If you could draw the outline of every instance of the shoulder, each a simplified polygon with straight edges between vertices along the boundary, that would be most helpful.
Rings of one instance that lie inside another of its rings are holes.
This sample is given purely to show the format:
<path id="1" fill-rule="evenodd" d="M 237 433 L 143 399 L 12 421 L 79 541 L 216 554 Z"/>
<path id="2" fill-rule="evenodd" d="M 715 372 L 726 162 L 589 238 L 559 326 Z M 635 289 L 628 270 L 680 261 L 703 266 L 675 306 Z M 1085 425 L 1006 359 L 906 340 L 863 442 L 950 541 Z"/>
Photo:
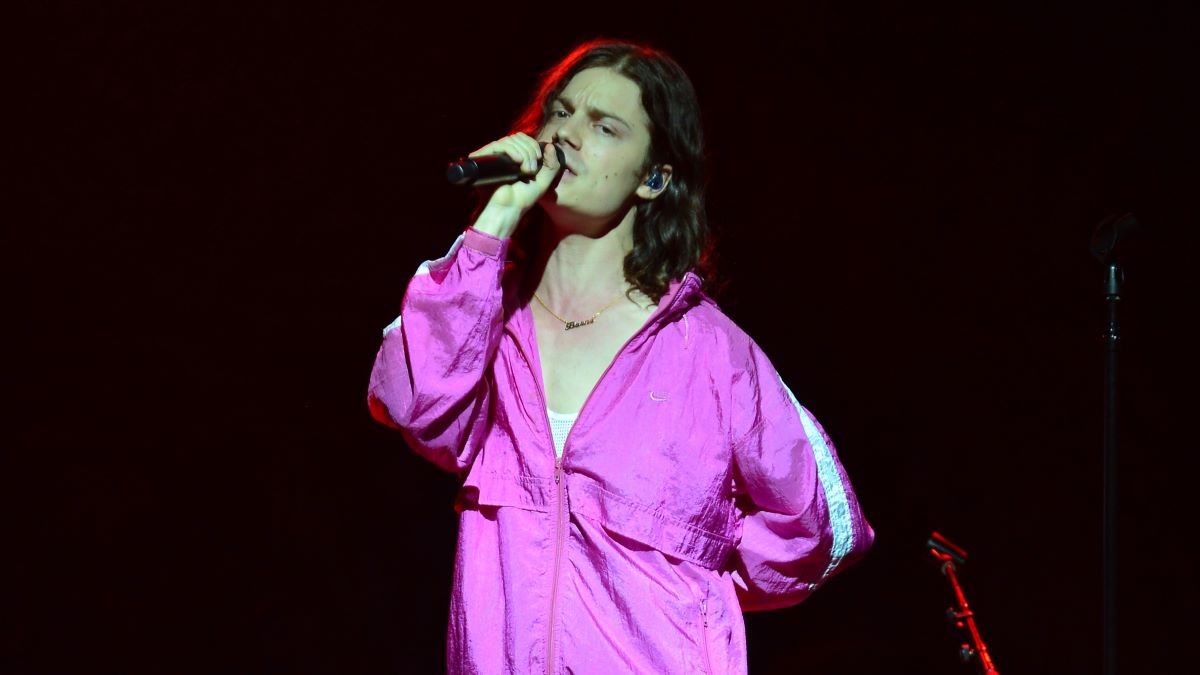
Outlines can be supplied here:
<path id="1" fill-rule="evenodd" d="M 681 316 L 689 335 L 689 339 L 695 343 L 713 350 L 715 355 L 723 356 L 736 370 L 750 369 L 761 356 L 761 350 L 748 333 L 723 311 L 715 301 L 704 293 L 697 293 L 689 307 Z"/>

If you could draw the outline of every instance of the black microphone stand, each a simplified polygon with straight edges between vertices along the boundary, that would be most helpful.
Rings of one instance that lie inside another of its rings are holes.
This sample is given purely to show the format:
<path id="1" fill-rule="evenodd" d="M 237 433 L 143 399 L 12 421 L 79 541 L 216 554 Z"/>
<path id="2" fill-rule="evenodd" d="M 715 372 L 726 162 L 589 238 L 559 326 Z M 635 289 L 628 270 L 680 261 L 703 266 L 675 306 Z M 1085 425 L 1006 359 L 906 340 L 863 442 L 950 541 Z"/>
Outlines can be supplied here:
<path id="1" fill-rule="evenodd" d="M 948 578 L 955 593 L 958 606 L 949 608 L 946 613 L 947 619 L 958 628 L 965 628 L 970 635 L 971 643 L 961 645 L 959 649 L 960 659 L 965 663 L 977 657 L 983 674 L 988 675 L 999 675 L 976 625 L 975 614 L 970 608 L 957 577 L 957 567 L 966 563 L 967 552 L 934 531 L 926 544 L 931 555 L 939 561 L 942 573 Z"/>
<path id="2" fill-rule="evenodd" d="M 1105 291 L 1108 321 L 1105 337 L 1105 366 L 1103 463 L 1103 533 L 1102 537 L 1103 597 L 1102 615 L 1103 619 L 1103 675 L 1116 675 L 1116 645 L 1117 623 L 1116 595 L 1117 577 L 1117 505 L 1118 501 L 1117 458 L 1117 402 L 1118 388 L 1117 384 L 1119 331 L 1117 310 L 1124 273 L 1114 261 L 1106 265 Z"/>
<path id="3" fill-rule="evenodd" d="M 1131 212 L 1107 218 L 1096 227 L 1091 242 L 1091 252 L 1105 267 L 1105 298 L 1107 309 L 1107 328 L 1105 332 L 1105 367 L 1103 459 L 1102 609 L 1103 633 L 1102 675 L 1116 675 L 1117 613 L 1116 599 L 1117 583 L 1117 521 L 1118 383 L 1118 346 L 1120 338 L 1117 314 L 1125 274 L 1115 259 L 1116 244 L 1138 225 Z"/>

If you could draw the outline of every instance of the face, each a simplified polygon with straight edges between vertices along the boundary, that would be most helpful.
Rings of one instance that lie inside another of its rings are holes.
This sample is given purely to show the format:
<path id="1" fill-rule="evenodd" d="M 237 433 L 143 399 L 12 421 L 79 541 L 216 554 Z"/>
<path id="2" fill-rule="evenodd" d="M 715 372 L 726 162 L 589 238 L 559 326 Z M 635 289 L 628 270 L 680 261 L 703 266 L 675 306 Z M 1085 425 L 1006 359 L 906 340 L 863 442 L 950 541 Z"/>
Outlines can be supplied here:
<path id="1" fill-rule="evenodd" d="M 645 162 L 650 145 L 650 121 L 641 103 L 641 89 L 631 80 L 608 68 L 584 69 L 572 79 L 554 102 L 550 118 L 537 137 L 544 141 L 555 140 L 563 150 L 567 164 L 557 184 L 540 203 L 553 220 L 563 225 L 576 224 L 585 227 L 609 225 L 626 216 L 638 200 L 658 196 L 644 185 L 647 178 Z"/>

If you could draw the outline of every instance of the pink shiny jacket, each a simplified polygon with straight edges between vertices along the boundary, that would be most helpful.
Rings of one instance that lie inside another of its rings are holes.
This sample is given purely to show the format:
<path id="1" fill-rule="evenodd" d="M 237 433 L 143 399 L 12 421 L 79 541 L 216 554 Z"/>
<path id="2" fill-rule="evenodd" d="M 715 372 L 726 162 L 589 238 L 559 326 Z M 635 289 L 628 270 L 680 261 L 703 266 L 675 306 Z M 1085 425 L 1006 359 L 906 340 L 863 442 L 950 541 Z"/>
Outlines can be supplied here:
<path id="1" fill-rule="evenodd" d="M 621 349 L 584 404 L 558 461 L 547 419 L 532 313 L 516 294 L 520 273 L 504 264 L 508 242 L 468 229 L 444 258 L 423 264 L 407 288 L 400 317 L 387 328 L 370 379 L 368 403 L 376 420 L 399 429 L 416 452 L 465 480 L 458 499 L 460 524 L 447 644 L 448 672 L 489 674 L 743 673 L 747 671 L 743 611 L 792 606 L 868 549 L 874 539 L 830 440 L 809 412 L 798 404 L 760 349 L 701 292 L 698 278 L 690 274 L 674 284 L 646 324 Z"/>

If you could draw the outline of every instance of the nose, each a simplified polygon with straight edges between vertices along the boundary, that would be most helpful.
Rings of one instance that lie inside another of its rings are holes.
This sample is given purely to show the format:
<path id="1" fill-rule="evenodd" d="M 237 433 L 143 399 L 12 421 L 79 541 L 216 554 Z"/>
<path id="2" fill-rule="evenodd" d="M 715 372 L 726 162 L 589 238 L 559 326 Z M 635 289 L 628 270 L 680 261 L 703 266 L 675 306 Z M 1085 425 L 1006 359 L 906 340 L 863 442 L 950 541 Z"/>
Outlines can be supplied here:
<path id="1" fill-rule="evenodd" d="M 577 117 L 573 115 L 561 123 L 555 131 L 553 135 L 553 142 L 557 144 L 566 144 L 577 150 L 579 149 L 579 137 L 573 123 Z"/>

